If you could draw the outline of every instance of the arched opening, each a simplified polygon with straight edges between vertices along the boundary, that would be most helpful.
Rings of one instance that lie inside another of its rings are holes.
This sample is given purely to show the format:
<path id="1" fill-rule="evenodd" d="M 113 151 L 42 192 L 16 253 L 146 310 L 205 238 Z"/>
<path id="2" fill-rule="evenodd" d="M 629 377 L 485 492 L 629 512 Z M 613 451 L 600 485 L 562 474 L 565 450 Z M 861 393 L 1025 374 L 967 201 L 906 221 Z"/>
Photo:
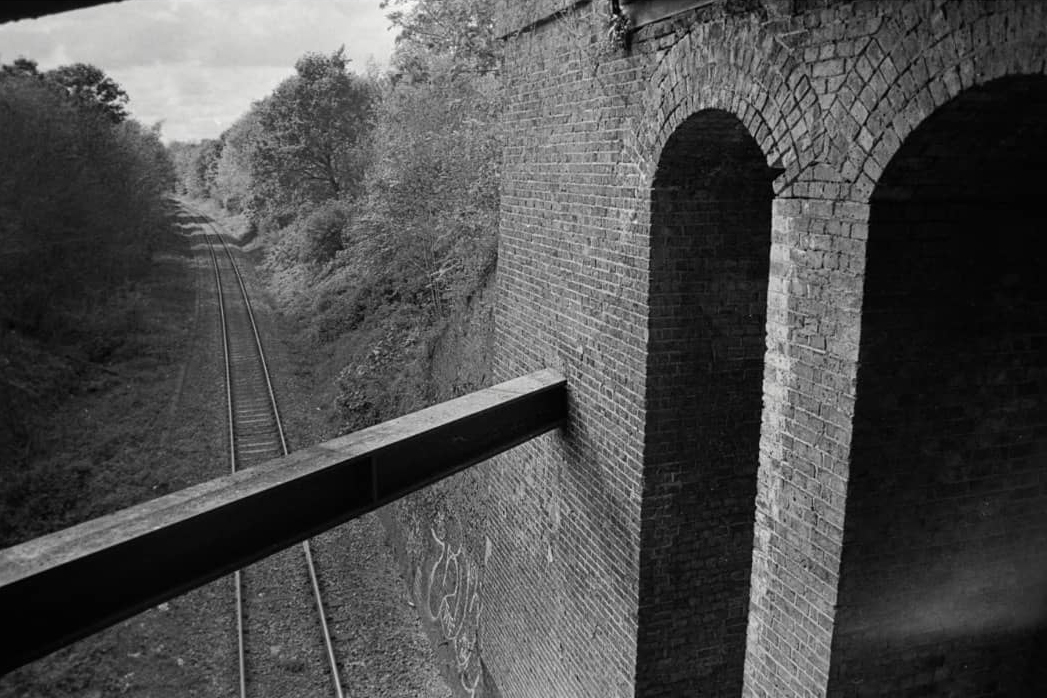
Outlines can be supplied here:
<path id="1" fill-rule="evenodd" d="M 1047 78 L 1014 76 L 971 89 L 932 113 L 904 142 L 886 168 L 872 196 L 857 394 L 837 615 L 833 633 L 830 696 L 954 695 L 959 696 L 1027 696 L 1042 692 L 1047 604 L 1047 208 L 1043 204 L 1047 169 Z"/>
<path id="2" fill-rule="evenodd" d="M 647 404 L 641 533 L 636 696 L 738 696 L 742 685 L 752 552 L 761 411 L 773 175 L 759 146 L 738 118 L 722 110 L 704 110 L 693 115 L 672 134 L 663 150 L 652 189 Z"/>

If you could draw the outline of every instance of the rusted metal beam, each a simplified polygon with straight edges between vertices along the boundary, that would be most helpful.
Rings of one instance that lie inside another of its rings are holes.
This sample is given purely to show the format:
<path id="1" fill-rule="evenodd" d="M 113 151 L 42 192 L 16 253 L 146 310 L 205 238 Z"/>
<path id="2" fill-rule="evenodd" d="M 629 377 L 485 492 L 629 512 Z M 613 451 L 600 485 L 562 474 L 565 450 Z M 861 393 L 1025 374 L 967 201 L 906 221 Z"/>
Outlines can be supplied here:
<path id="1" fill-rule="evenodd" d="M 560 425 L 567 420 L 566 382 L 560 375 L 546 369 L 291 454 L 246 471 L 223 477 L 0 551 L 0 674 L 150 607 L 435 482 Z"/>

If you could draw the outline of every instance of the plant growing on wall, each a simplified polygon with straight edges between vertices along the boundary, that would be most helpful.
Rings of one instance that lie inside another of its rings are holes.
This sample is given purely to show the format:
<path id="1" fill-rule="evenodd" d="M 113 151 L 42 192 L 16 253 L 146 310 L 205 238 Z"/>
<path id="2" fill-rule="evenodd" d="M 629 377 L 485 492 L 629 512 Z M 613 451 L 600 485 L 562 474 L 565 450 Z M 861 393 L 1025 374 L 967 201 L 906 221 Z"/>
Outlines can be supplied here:
<path id="1" fill-rule="evenodd" d="M 611 0 L 607 32 L 603 52 L 608 55 L 628 50 L 632 26 L 629 17 L 623 13 L 618 0 Z"/>

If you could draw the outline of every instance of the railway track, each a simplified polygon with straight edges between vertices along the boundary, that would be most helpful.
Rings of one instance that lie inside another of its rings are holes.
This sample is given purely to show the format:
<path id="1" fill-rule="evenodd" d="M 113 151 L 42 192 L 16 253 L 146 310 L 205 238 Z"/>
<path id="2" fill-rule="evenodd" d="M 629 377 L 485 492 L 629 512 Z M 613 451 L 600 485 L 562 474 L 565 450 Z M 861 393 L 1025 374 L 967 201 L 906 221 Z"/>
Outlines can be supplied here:
<path id="1" fill-rule="evenodd" d="M 230 468 L 232 472 L 289 453 L 261 338 L 245 283 L 229 246 L 213 223 L 204 214 L 194 210 L 208 228 L 205 237 L 214 272 L 217 291 L 225 370 Z M 239 691 L 241 698 L 259 695 L 314 695 L 316 690 L 303 687 L 316 683 L 309 675 L 319 669 L 306 653 L 297 648 L 290 650 L 290 658 L 281 655 L 289 636 L 301 633 L 291 627 L 304 621 L 286 603 L 288 593 L 292 593 L 298 584 L 286 568 L 291 564 L 286 551 L 234 574 L 238 641 Z M 330 680 L 329 687 L 337 698 L 345 698 L 310 543 L 306 540 L 301 546 L 304 567 L 313 599 Z"/>

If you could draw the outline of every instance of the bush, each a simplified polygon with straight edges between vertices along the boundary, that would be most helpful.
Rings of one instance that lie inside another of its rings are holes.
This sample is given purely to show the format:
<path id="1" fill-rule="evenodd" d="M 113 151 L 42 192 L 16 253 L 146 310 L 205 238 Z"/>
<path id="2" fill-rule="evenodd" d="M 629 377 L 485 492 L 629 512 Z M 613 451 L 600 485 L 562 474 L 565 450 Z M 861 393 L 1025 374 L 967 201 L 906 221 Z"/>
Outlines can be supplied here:
<path id="1" fill-rule="evenodd" d="M 345 205 L 338 201 L 329 201 L 322 204 L 310 213 L 300 225 L 300 239 L 299 260 L 307 264 L 325 264 L 333 259 L 343 248 L 343 238 L 349 219 L 349 212 Z"/>

